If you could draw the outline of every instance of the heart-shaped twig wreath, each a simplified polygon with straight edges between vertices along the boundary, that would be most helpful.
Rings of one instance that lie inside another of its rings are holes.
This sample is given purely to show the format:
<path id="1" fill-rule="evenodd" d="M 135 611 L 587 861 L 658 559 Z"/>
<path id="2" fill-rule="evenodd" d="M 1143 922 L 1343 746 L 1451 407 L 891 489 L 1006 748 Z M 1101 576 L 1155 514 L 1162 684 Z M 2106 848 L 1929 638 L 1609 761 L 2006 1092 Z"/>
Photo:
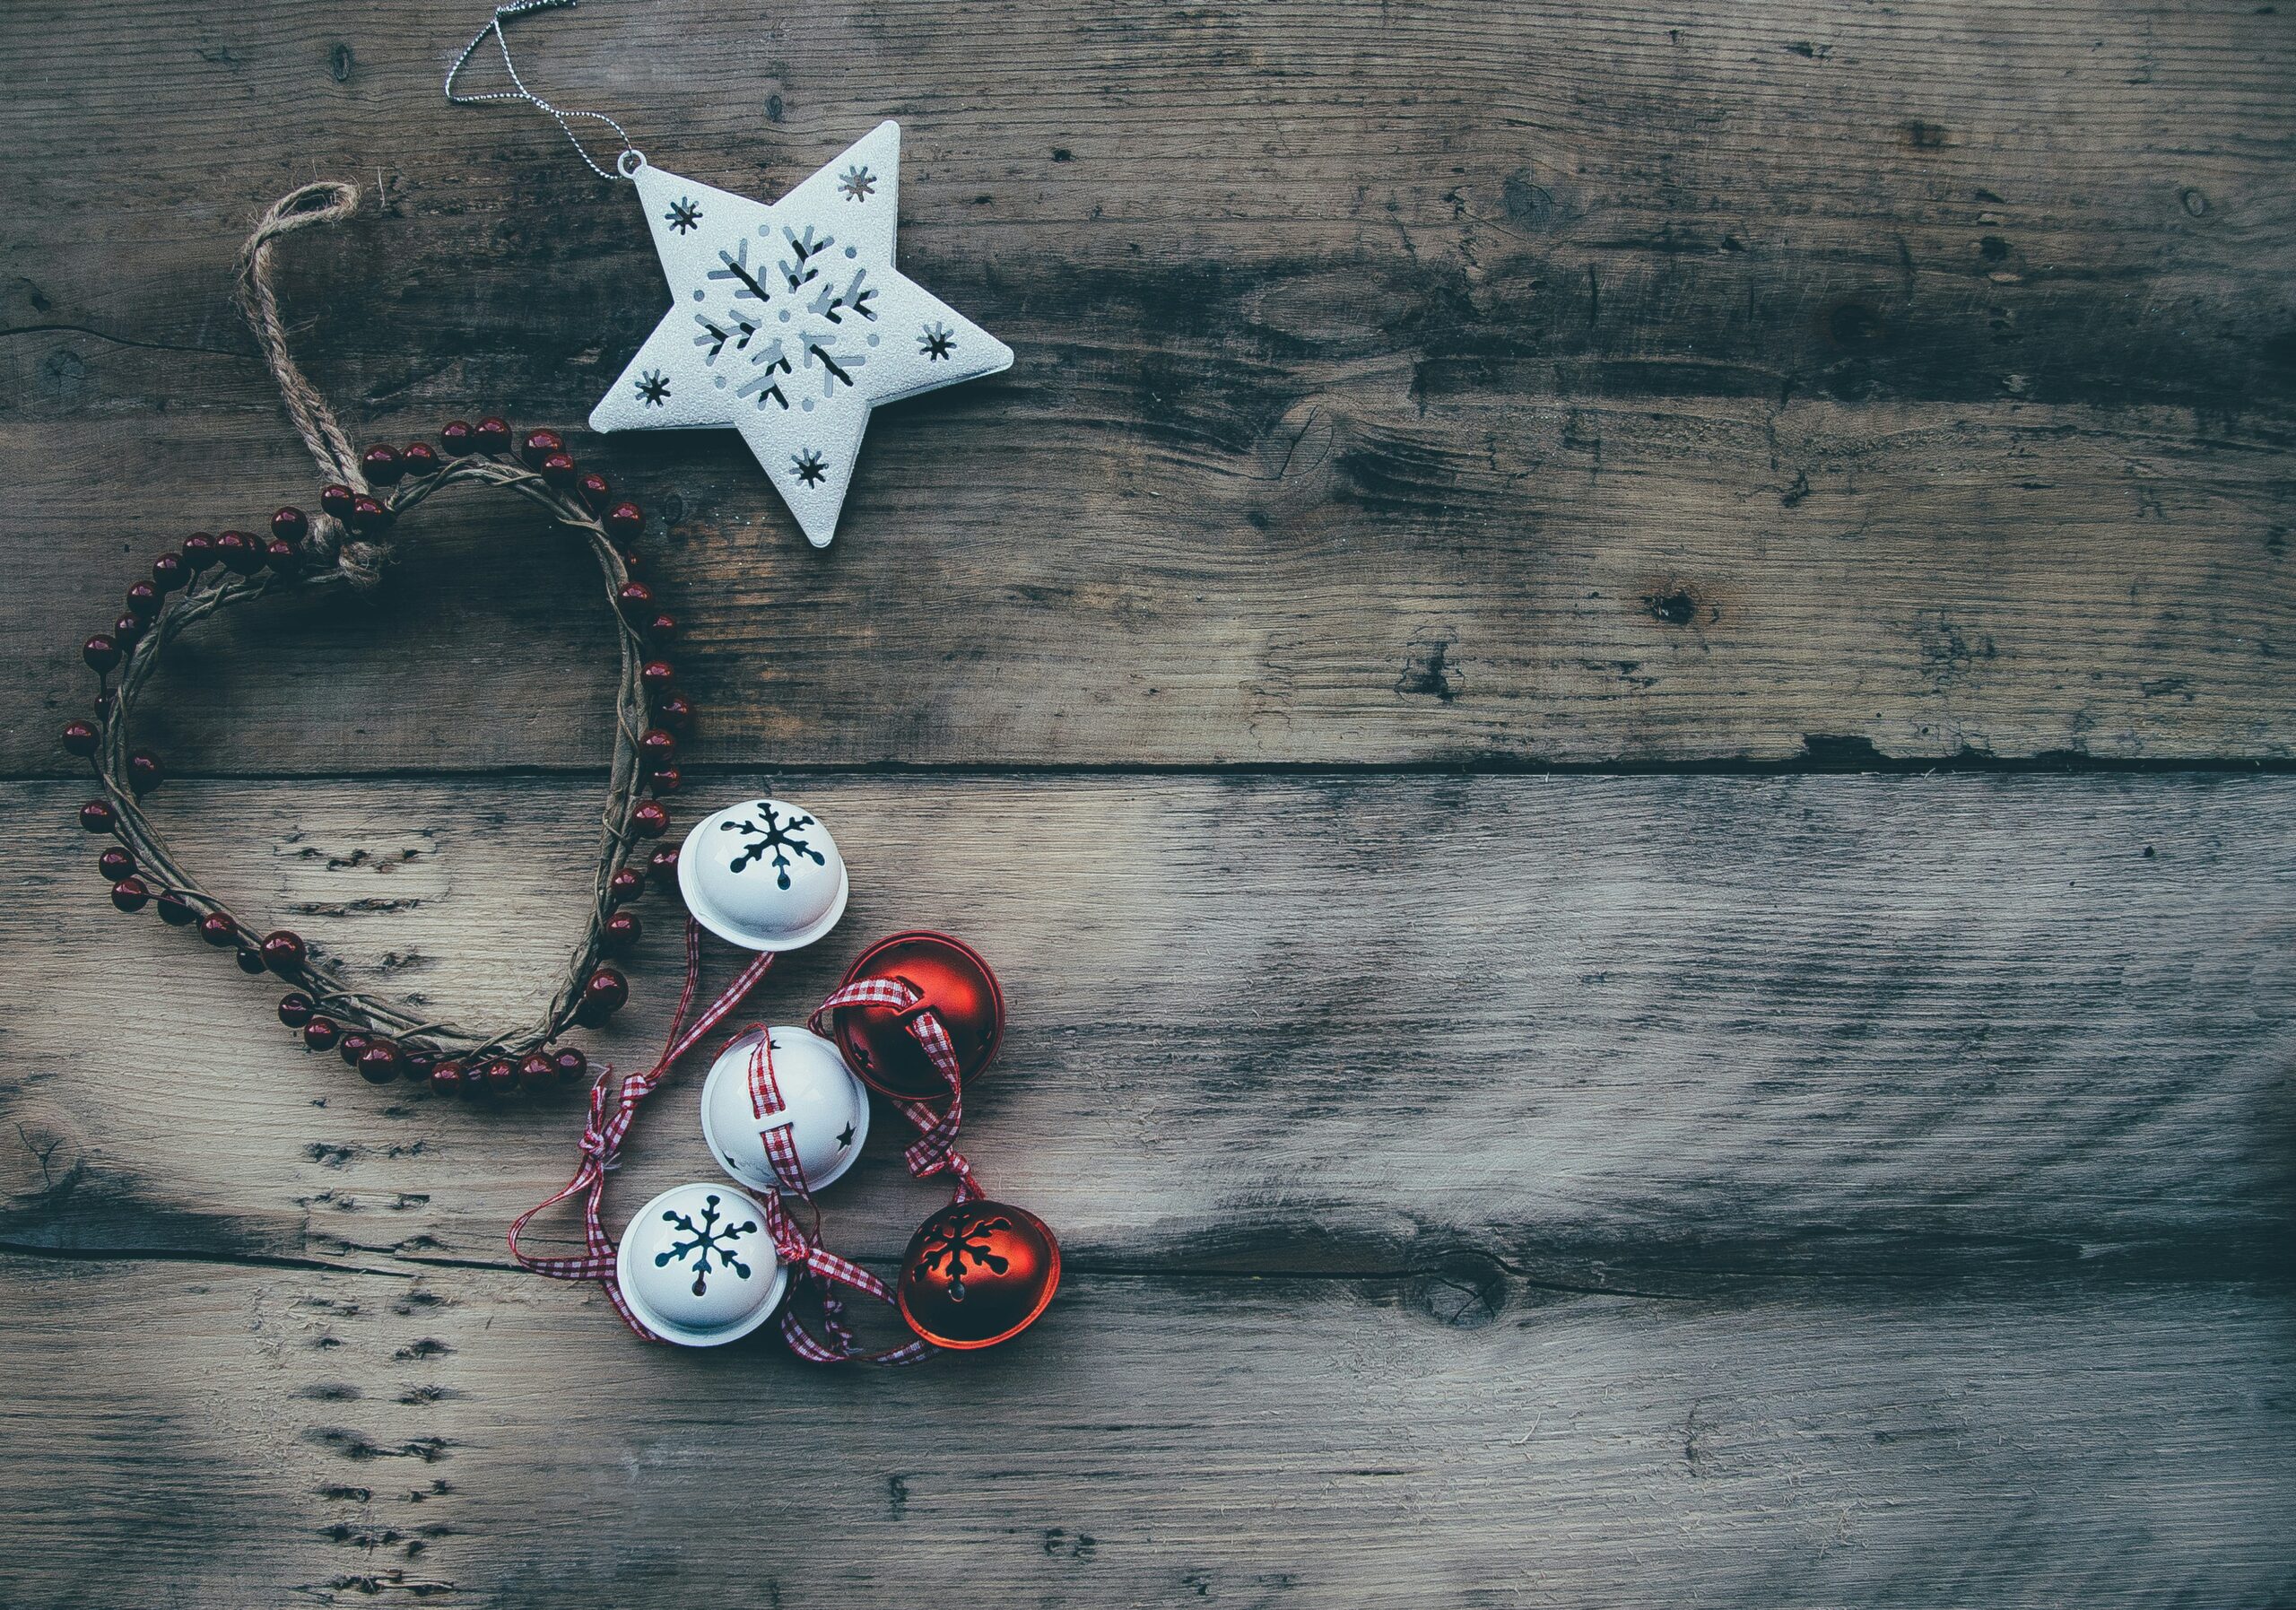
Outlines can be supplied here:
<path id="1" fill-rule="evenodd" d="M 627 999 L 625 978 L 601 957 L 636 942 L 639 920 L 622 907 L 642 892 L 647 879 L 633 854 L 667 830 L 668 815 L 655 796 L 675 789 L 677 735 L 691 714 L 667 662 L 650 651 L 675 627 L 634 576 L 639 556 L 626 546 L 644 524 L 637 505 L 614 499 L 604 476 L 582 473 L 554 432 L 536 430 L 517 441 L 500 419 L 448 424 L 439 443 L 353 449 L 330 409 L 291 360 L 270 278 L 274 242 L 294 231 L 349 217 L 360 201 L 355 186 L 317 183 L 274 203 L 248 240 L 240 260 L 240 289 L 247 313 L 294 425 L 328 478 L 316 518 L 291 507 L 274 514 L 267 540 L 241 531 L 195 535 L 154 561 L 151 580 L 135 583 L 115 628 L 87 640 L 83 655 L 102 680 L 95 720 L 74 719 L 63 731 L 65 749 L 91 760 L 105 795 L 80 807 L 81 825 L 119 840 L 100 860 L 117 907 L 133 912 L 151 903 L 171 926 L 195 926 L 212 945 L 232 949 L 247 972 L 273 971 L 293 986 L 278 1014 L 311 1050 L 337 1049 L 370 1081 L 423 1078 L 438 1090 L 490 1093 L 584 1082 L 588 1064 L 578 1049 L 544 1049 L 570 1023 L 601 1024 Z M 257 935 L 181 867 L 136 803 L 162 776 L 156 758 L 130 748 L 129 723 L 135 701 L 170 640 L 222 608 L 297 589 L 372 587 L 390 556 L 387 537 L 396 518 L 457 482 L 508 488 L 588 541 L 613 608 L 620 648 L 615 739 L 588 919 L 564 975 L 538 1020 L 491 1034 L 436 1020 L 413 1004 L 352 988 L 290 930 Z M 645 858 L 657 883 L 674 883 L 676 849 L 661 847 Z"/>

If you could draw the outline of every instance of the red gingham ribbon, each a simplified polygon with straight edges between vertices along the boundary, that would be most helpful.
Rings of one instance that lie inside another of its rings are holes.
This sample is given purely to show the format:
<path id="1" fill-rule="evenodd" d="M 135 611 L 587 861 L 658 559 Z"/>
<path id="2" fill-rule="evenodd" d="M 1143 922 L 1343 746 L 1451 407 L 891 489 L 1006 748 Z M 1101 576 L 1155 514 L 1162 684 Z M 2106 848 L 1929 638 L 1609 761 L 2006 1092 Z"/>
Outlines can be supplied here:
<path id="1" fill-rule="evenodd" d="M 817 1034 L 831 1037 L 830 1019 L 843 1006 L 881 1005 L 906 1014 L 903 1023 L 949 1088 L 946 1108 L 939 1110 L 923 1101 L 894 1098 L 893 1104 L 921 1134 L 904 1152 L 905 1162 L 913 1177 L 922 1179 L 946 1171 L 956 1177 L 952 1200 L 960 1205 L 986 1196 L 969 1162 L 955 1148 L 961 1118 L 961 1078 L 953 1042 L 937 1013 L 928 1005 L 914 1011 L 924 997 L 921 991 L 900 979 L 871 979 L 840 988 L 813 1015 L 808 1025 Z"/>
<path id="2" fill-rule="evenodd" d="M 581 1162 L 569 1184 L 513 1222 L 509 1232 L 509 1251 L 522 1266 L 552 1279 L 599 1280 L 617 1314 L 632 1332 L 648 1342 L 661 1340 L 637 1318 L 620 1289 L 616 1268 L 617 1244 L 603 1229 L 599 1217 L 606 1173 L 612 1169 L 640 1102 L 665 1079 L 679 1058 L 716 1028 L 761 981 L 774 961 L 774 953 L 756 953 L 726 988 L 688 1027 L 686 1023 L 700 981 L 700 926 L 690 918 L 686 928 L 687 964 L 685 982 L 661 1057 L 649 1071 L 623 1078 L 617 1092 L 610 1095 L 611 1066 L 603 1069 L 591 1092 L 587 1120 L 579 1143 Z M 526 1255 L 519 1247 L 519 1232 L 537 1214 L 584 1191 L 584 1254 L 547 1258 Z"/>
<path id="3" fill-rule="evenodd" d="M 846 1323 L 834 1287 L 842 1284 L 895 1307 L 892 1291 L 872 1272 L 828 1250 L 819 1241 L 819 1213 L 796 1151 L 793 1127 L 786 1122 L 765 1127 L 765 1120 L 787 1109 L 773 1072 L 770 1033 L 756 1028 L 747 1072 L 753 1118 L 761 1123 L 761 1138 L 781 1189 L 766 1195 L 765 1217 L 778 1254 L 798 1281 L 809 1275 L 820 1289 L 824 1327 L 831 1339 L 825 1344 L 808 1332 L 797 1313 L 797 1292 L 794 1288 L 780 1318 L 785 1343 L 802 1359 L 813 1363 L 866 1362 L 891 1366 L 913 1363 L 936 1350 L 920 1338 L 889 1349 L 864 1353 Z M 795 1197 L 804 1205 L 808 1222 L 801 1225 L 783 1199 L 783 1192 Z"/>

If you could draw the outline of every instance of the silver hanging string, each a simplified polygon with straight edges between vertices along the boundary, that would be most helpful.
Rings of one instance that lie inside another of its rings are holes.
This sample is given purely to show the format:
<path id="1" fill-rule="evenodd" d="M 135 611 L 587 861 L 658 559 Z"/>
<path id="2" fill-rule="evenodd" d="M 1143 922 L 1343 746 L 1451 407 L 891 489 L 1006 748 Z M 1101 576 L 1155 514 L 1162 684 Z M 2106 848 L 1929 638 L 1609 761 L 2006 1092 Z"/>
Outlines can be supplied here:
<path id="1" fill-rule="evenodd" d="M 533 12 L 573 7 L 578 0 L 519 0 L 496 7 L 490 20 L 464 46 L 448 68 L 443 85 L 446 97 L 452 105 L 469 105 L 511 100 L 529 104 L 552 116 L 586 164 L 601 178 L 631 179 L 647 162 L 643 152 L 635 147 L 622 126 L 604 113 L 558 107 L 528 89 L 515 65 L 503 28 L 504 22 Z M 456 79 L 490 33 L 496 39 L 513 89 L 475 93 L 457 93 Z M 604 124 L 620 137 L 622 146 L 612 172 L 599 165 L 576 133 L 570 120 L 578 117 Z"/>

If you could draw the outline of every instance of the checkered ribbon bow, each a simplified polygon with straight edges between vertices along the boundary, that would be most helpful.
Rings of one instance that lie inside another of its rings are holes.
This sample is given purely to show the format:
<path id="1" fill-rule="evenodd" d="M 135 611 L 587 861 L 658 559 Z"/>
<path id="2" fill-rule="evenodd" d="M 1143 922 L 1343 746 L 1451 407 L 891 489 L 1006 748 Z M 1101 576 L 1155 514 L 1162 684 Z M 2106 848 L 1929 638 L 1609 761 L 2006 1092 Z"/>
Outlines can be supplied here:
<path id="1" fill-rule="evenodd" d="M 896 1307 L 892 1289 L 870 1271 L 826 1249 L 819 1240 L 819 1212 L 796 1153 L 793 1125 L 785 1118 L 778 1123 L 770 1121 L 787 1110 L 773 1071 L 770 1034 L 761 1027 L 743 1031 L 756 1035 L 749 1060 L 748 1086 L 753 1117 L 761 1126 L 761 1139 L 781 1189 L 765 1194 L 766 1225 L 783 1263 L 793 1270 L 793 1281 L 818 1285 L 827 1343 L 810 1334 L 798 1314 L 798 1291 L 794 1289 L 781 1314 L 781 1332 L 787 1345 L 802 1359 L 814 1363 L 867 1362 L 896 1367 L 918 1362 L 937 1350 L 921 1339 L 878 1351 L 862 1351 L 845 1320 L 836 1286 L 844 1285 Z M 804 1223 L 791 1212 L 785 1197 L 796 1198 L 806 1214 Z"/>
<path id="2" fill-rule="evenodd" d="M 945 1171 L 956 1176 L 952 1202 L 962 1204 L 986 1196 L 969 1162 L 955 1148 L 961 1118 L 961 1069 L 952 1040 L 935 1010 L 923 1003 L 923 992 L 898 978 L 868 979 L 844 987 L 828 997 L 809 1021 L 813 1032 L 831 1038 L 831 1021 L 838 1009 L 854 1006 L 882 1006 L 902 1014 L 903 1023 L 949 1089 L 945 1108 L 938 1110 L 925 1101 L 895 1097 L 892 1103 L 921 1134 L 903 1153 L 910 1174 L 920 1180 Z"/>
<path id="3" fill-rule="evenodd" d="M 569 1184 L 513 1222 L 508 1235 L 513 1258 L 526 1269 L 552 1278 L 599 1281 L 617 1314 L 632 1332 L 646 1341 L 661 1341 L 633 1313 L 621 1290 L 617 1275 L 617 1244 L 604 1230 L 599 1217 L 605 1180 L 641 1102 L 665 1078 L 678 1059 L 715 1029 L 762 979 L 775 958 L 772 953 L 757 953 L 691 1025 L 686 1023 L 700 980 L 700 927 L 688 919 L 686 979 L 662 1056 L 649 1070 L 624 1078 L 617 1090 L 611 1090 L 612 1068 L 604 1068 L 591 1091 L 587 1120 L 579 1143 L 581 1162 Z M 535 1257 L 519 1247 L 520 1231 L 538 1214 L 584 1192 L 585 1252 L 570 1257 Z"/>

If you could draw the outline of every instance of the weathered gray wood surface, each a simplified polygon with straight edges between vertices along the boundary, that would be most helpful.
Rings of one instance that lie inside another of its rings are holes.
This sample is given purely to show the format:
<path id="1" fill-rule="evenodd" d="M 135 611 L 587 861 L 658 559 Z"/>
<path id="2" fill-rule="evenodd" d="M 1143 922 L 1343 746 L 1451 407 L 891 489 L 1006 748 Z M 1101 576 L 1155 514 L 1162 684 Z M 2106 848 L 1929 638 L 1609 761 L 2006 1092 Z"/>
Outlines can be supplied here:
<path id="1" fill-rule="evenodd" d="M 1017 347 L 1015 371 L 892 412 L 872 434 L 842 539 L 826 557 L 804 552 L 731 433 L 578 444 L 659 510 L 712 756 L 797 762 L 1630 761 L 1797 756 L 1809 738 L 1855 737 L 1892 755 L 2289 756 L 2292 601 L 2285 553 L 2296 317 L 2288 305 L 2296 30 L 2272 8 L 1718 6 L 1683 11 L 1300 4 L 1234 7 L 880 5 L 776 24 L 727 0 L 595 6 L 526 27 L 534 71 L 564 101 L 622 114 L 660 161 L 739 188 L 787 185 L 886 113 L 906 122 L 903 262 Z M 288 291 L 317 378 L 366 431 L 403 436 L 484 408 L 571 427 L 658 316 L 665 293 L 628 190 L 594 179 L 538 114 L 446 107 L 436 71 L 461 18 L 417 4 L 14 5 L 0 26 L 19 155 L 1 222 L 0 453 L 12 467 L 0 674 L 30 688 L 74 688 L 73 633 L 115 596 L 122 561 L 161 535 L 257 518 L 312 482 L 228 299 L 230 257 L 257 207 L 315 175 L 380 182 L 389 199 L 335 239 L 298 242 Z M 243 683 L 186 715 L 211 759 L 344 766 L 559 764 L 595 731 L 561 681 L 597 629 L 530 535 L 422 560 L 372 637 L 338 622 L 274 645 L 275 676 L 320 683 L 289 703 Z M 455 711 L 472 657 L 528 722 L 392 721 L 386 761 L 362 705 L 324 686 L 345 657 L 382 666 L 396 704 Z M 376 644 L 434 609 L 448 613 L 435 651 L 387 657 Z M 6 731 L 10 768 L 53 766 L 44 723 Z"/>
<path id="2" fill-rule="evenodd" d="M 2296 838 L 2290 527 L 2296 26 L 2272 6 L 1718 6 L 880 4 L 770 16 L 726 0 L 589 4 L 522 30 L 537 83 L 623 117 L 665 166 L 770 195 L 887 114 L 905 124 L 903 263 L 1019 349 L 1015 371 L 883 415 L 834 549 L 810 553 L 730 435 L 573 440 L 655 512 L 647 543 L 704 719 L 686 811 L 770 781 L 831 814 L 857 870 L 847 924 L 769 988 L 766 1015 L 797 1016 L 868 936 L 903 924 L 954 927 L 996 959 L 1016 1007 L 1006 1057 L 970 1106 L 969 1151 L 1064 1233 L 1070 1276 L 1048 1319 L 1009 1350 L 886 1377 L 807 1371 L 761 1341 L 707 1358 L 637 1349 L 595 1293 L 512 1273 L 500 1230 L 571 1169 L 574 1112 L 447 1107 L 289 1049 L 263 988 L 180 935 L 106 907 L 53 730 L 89 693 L 74 649 L 152 550 L 313 492 L 228 292 L 250 217 L 292 182 L 352 177 L 381 195 L 352 227 L 291 247 L 285 296 L 310 369 L 363 440 L 485 412 L 570 426 L 657 315 L 663 292 L 629 194 L 590 178 L 539 116 L 448 109 L 435 82 L 468 16 L 420 4 L 30 3 L 0 8 L 12 160 L 0 208 L 0 1605 L 1061 1604 L 2276 1604 L 2296 1599 L 2291 1361 Z M 161 822 L 214 880 L 377 978 L 484 1011 L 540 986 L 570 923 L 607 719 L 604 631 L 583 567 L 519 513 L 466 498 L 409 522 L 404 569 L 370 607 L 252 612 L 189 640 L 149 710 Z M 835 1245 L 883 1263 L 929 1201 L 877 1148 L 829 1203 Z M 705 1171 L 690 1073 L 648 1112 L 613 1202 Z M 671 913 L 653 899 L 635 1005 L 593 1049 L 629 1063 L 659 1033 L 675 960 Z"/>

